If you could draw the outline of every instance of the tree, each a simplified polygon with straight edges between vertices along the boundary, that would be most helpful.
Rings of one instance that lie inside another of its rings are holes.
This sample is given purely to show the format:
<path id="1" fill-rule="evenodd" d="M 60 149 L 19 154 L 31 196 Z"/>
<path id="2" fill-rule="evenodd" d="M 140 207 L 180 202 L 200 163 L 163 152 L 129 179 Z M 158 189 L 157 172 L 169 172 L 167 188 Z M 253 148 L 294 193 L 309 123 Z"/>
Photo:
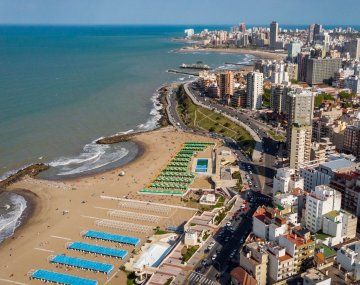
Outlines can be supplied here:
<path id="1" fill-rule="evenodd" d="M 347 91 L 341 91 L 341 93 L 340 91 L 338 95 L 341 101 L 342 100 L 347 100 L 352 98 L 356 95 L 355 94 L 346 92 Z"/>

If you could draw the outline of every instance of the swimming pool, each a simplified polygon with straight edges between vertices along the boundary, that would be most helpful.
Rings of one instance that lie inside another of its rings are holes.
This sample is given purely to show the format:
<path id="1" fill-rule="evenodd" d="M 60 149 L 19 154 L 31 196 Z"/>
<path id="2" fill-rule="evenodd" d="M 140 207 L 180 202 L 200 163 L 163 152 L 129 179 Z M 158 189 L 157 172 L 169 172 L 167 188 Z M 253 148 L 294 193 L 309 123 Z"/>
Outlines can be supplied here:
<path id="1" fill-rule="evenodd" d="M 200 173 L 202 173 L 207 172 L 208 168 L 208 159 L 198 159 L 197 162 L 195 172 Z"/>

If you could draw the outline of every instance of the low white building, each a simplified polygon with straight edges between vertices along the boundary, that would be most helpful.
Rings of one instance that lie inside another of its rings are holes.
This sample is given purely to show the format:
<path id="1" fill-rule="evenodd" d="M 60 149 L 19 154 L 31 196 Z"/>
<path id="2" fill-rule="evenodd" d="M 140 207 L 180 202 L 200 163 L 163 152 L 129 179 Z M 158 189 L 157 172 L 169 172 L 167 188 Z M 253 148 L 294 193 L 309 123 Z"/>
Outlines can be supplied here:
<path id="1" fill-rule="evenodd" d="M 339 250 L 337 251 L 336 262 L 346 271 L 349 276 L 353 281 L 357 281 L 360 280 L 360 241 L 358 241 L 344 246 Z"/>
<path id="2" fill-rule="evenodd" d="M 346 239 L 350 239 L 355 238 L 356 234 L 357 217 L 356 217 L 349 213 L 342 210 L 340 211 L 332 211 L 324 215 L 323 220 L 323 225 L 322 232 L 331 236 L 322 242 L 329 246 L 334 246 L 342 242 Z"/>
<path id="3" fill-rule="evenodd" d="M 286 193 L 290 192 L 294 189 L 297 188 L 303 189 L 304 183 L 302 179 L 296 179 L 294 178 L 295 172 L 295 170 L 290 168 L 280 168 L 279 170 L 278 168 L 276 175 L 273 180 L 273 187 L 272 192 L 274 196 L 278 193 Z"/>

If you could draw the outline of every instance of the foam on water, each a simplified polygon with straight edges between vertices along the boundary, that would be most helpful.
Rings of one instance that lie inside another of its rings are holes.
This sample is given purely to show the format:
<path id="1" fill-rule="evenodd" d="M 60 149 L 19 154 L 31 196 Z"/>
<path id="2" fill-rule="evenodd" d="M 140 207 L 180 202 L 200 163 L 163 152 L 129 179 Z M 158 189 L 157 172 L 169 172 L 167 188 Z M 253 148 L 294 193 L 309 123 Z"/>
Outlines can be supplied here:
<path id="1" fill-rule="evenodd" d="M 50 167 L 51 166 L 58 169 L 57 175 L 64 176 L 69 175 L 73 175 L 91 171 L 102 167 L 121 159 L 126 156 L 129 152 L 126 148 L 122 147 L 113 147 L 109 145 L 103 145 L 97 144 L 94 140 L 92 143 L 85 145 L 81 154 L 75 157 L 64 157 L 54 161 L 50 163 Z"/>
<path id="2" fill-rule="evenodd" d="M 151 98 L 152 104 L 153 102 L 153 107 L 150 112 L 150 118 L 144 123 L 138 125 L 137 128 L 142 131 L 146 130 L 150 130 L 155 129 L 158 125 L 159 120 L 161 119 L 161 115 L 160 111 L 162 108 L 162 104 L 160 103 L 160 99 L 159 88 L 156 93 L 155 92 Z"/>
<path id="3" fill-rule="evenodd" d="M 26 208 L 27 203 L 24 197 L 13 193 L 11 193 L 8 198 L 9 199 L 4 198 L 2 199 L 6 200 L 7 205 L 4 205 L 3 209 L 0 209 L 0 242 L 14 234 L 16 228 L 21 224 L 21 218 L 23 213 Z M 4 195 L 9 193 L 3 193 Z"/>

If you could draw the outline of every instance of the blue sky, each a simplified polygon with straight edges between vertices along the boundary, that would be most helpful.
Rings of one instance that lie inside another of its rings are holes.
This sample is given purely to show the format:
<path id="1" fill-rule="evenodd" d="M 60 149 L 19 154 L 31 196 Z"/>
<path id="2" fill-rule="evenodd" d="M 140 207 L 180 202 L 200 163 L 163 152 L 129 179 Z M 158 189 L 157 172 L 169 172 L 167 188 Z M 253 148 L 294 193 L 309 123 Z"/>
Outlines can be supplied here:
<path id="1" fill-rule="evenodd" d="M 243 21 L 252 24 L 266 24 L 273 20 L 277 20 L 281 24 L 307 24 L 315 22 L 331 25 L 346 24 L 360 24 L 360 0 L 247 0 L 125 0 L 0 0 L 0 23 L 15 24 L 147 24 L 235 24 Z"/>

